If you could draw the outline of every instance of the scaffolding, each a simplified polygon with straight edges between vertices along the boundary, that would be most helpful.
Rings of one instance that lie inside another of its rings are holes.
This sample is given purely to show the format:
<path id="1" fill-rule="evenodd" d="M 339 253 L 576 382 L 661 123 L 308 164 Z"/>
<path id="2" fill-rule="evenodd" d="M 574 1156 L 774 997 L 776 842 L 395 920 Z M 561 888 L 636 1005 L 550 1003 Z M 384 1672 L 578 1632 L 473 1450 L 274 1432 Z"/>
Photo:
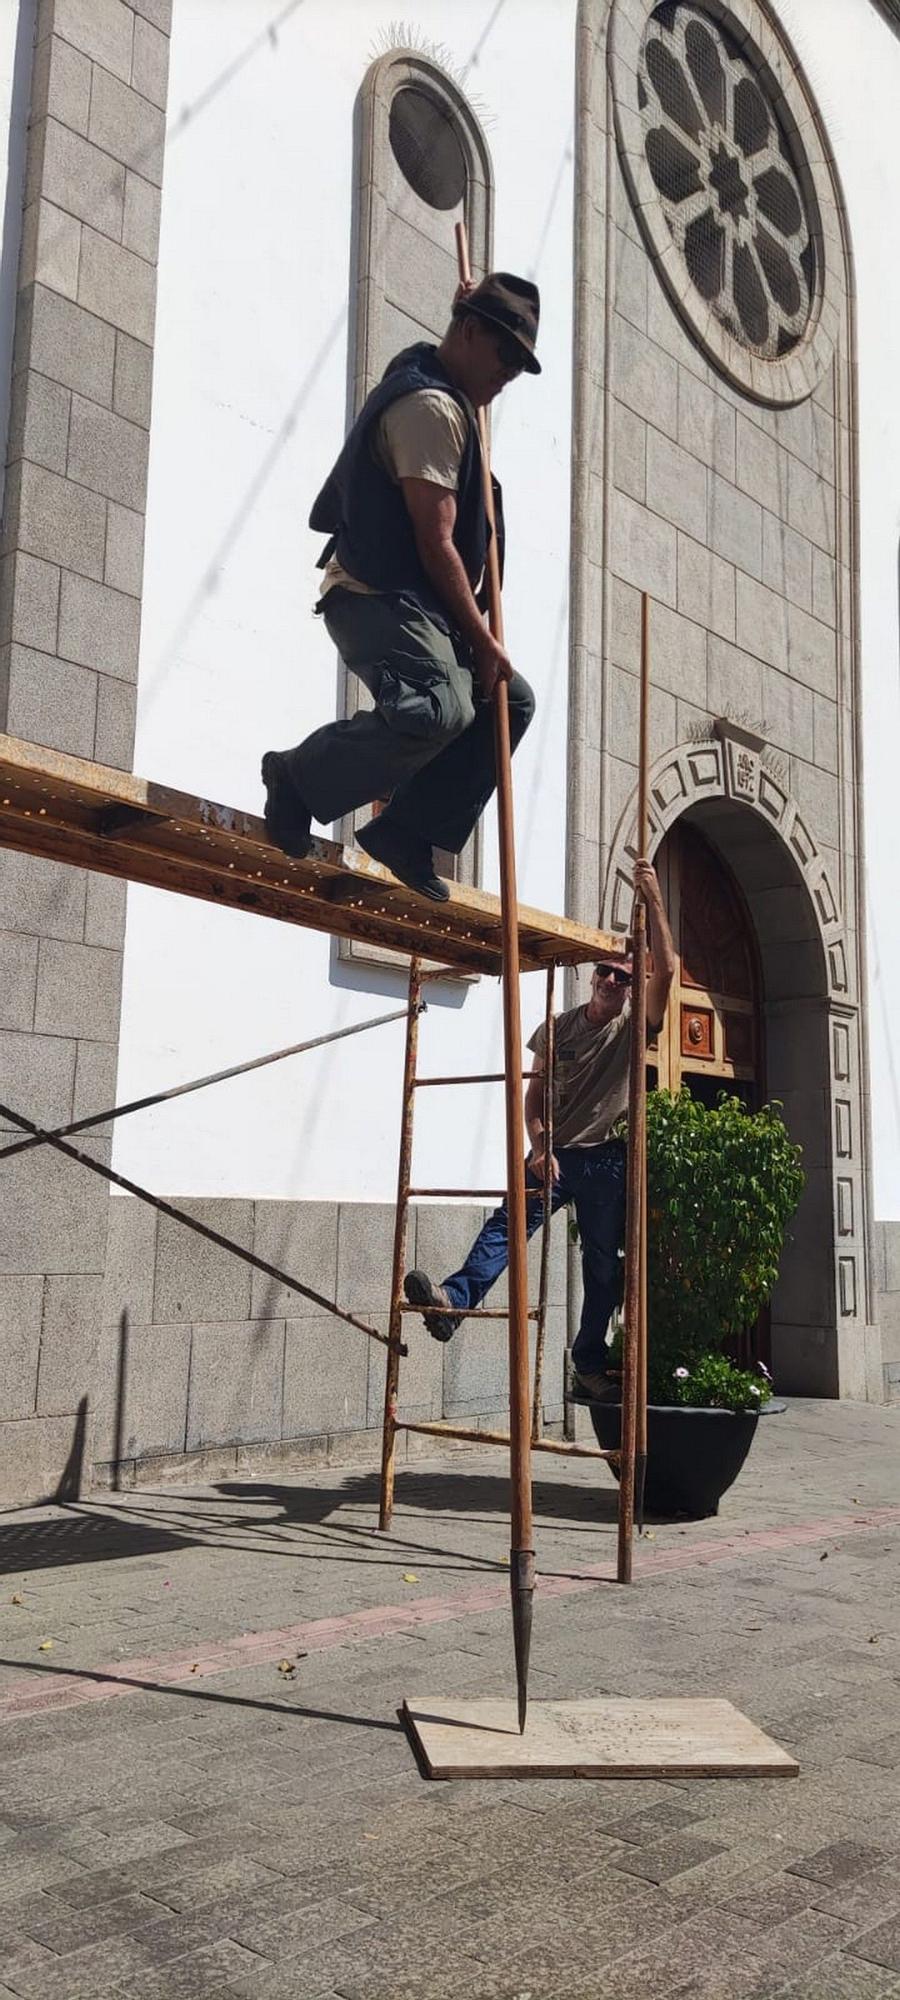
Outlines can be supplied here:
<path id="1" fill-rule="evenodd" d="M 273 847 L 259 817 L 11 737 L 0 735 L 0 846 L 153 886 L 328 934 L 356 938 L 404 952 L 409 960 L 407 1006 L 94 1113 L 49 1131 L 14 1107 L 0 1104 L 0 1115 L 24 1135 L 0 1147 L 0 1160 L 46 1145 L 294 1291 L 387 1349 L 379 1520 L 383 1529 L 390 1528 L 398 1432 L 509 1448 L 509 1434 L 467 1425 L 401 1419 L 397 1414 L 405 1315 L 423 1312 L 402 1295 L 408 1218 L 411 1200 L 491 1197 L 507 1190 L 428 1187 L 412 1183 L 413 1104 L 420 1089 L 505 1083 L 506 1073 L 418 1076 L 419 1025 L 429 982 L 450 973 L 499 974 L 502 964 L 500 900 L 486 892 L 450 884 L 450 902 L 435 910 L 357 849 L 316 839 L 306 860 L 292 860 Z M 209 1225 L 116 1171 L 71 1142 L 76 1135 L 159 1104 L 403 1018 L 406 1024 L 395 1229 L 388 1334 Z M 518 934 L 521 969 L 542 972 L 545 980 L 544 1124 L 552 1150 L 556 970 L 623 956 L 627 940 L 520 904 Z M 543 1214 L 537 1303 L 528 1310 L 536 1332 L 531 1392 L 531 1447 L 551 1454 L 604 1459 L 627 1474 L 620 1452 L 543 1434 L 542 1389 L 548 1290 L 551 1202 L 547 1184 L 538 1195 Z M 620 1484 L 619 1580 L 629 1580 L 633 1510 L 627 1506 L 634 1473 Z M 466 1317 L 506 1319 L 507 1308 L 483 1307 Z"/>

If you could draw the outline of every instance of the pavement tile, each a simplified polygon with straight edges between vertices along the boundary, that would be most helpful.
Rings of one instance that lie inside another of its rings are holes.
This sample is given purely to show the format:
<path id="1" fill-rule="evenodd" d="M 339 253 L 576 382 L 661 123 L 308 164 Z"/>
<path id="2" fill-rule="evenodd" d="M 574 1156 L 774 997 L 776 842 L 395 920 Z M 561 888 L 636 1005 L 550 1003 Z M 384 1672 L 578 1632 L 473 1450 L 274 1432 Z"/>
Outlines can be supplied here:
<path id="1" fill-rule="evenodd" d="M 769 1930 L 760 1930 L 753 1942 L 753 1955 L 760 1960 L 763 1969 L 758 1979 L 746 1989 L 748 2000 L 769 2000 L 769 1995 L 777 1993 L 793 1979 L 810 1974 L 822 1959 L 845 1947 L 850 1935 L 849 1927 L 819 1912 L 811 1910 L 799 1913 L 786 1922 Z"/>
<path id="2" fill-rule="evenodd" d="M 848 1949 L 855 1956 L 900 1972 L 900 1916 L 895 1916 L 854 1940 Z"/>
<path id="3" fill-rule="evenodd" d="M 10 1977 L 16 1991 L 26 2000 L 98 2000 L 112 1991 L 121 1993 L 123 1980 L 130 1982 L 136 1972 L 142 1971 L 150 1962 L 140 1945 L 131 1936 L 117 1936 L 68 1952 L 63 1956 L 49 1955 L 45 1962 L 32 1961 L 12 1974 L 3 1973 L 3 1977 Z"/>
<path id="4" fill-rule="evenodd" d="M 665 1801 L 660 1805 L 622 1819 L 604 1822 L 602 1830 L 607 1838 L 622 1842 L 640 1844 L 655 1841 L 671 1832 L 678 1831 L 691 1824 L 695 1824 L 703 1818 L 702 1806 L 692 1810 L 673 1801 Z"/>
<path id="5" fill-rule="evenodd" d="M 756 1879 L 752 1888 L 737 1889 L 734 1894 L 726 1894 L 720 1899 L 722 1908 L 767 1927 L 780 1922 L 811 1906 L 822 1907 L 816 1900 L 817 1894 L 815 1886 L 807 1881 L 786 1873 Z M 833 1911 L 839 1916 L 842 1911 Z"/>
<path id="6" fill-rule="evenodd" d="M 24 1979 L 23 1992 L 28 1990 L 27 1983 L 29 1974 L 34 1969 L 40 1977 L 41 1969 L 59 1963 L 50 1950 L 19 1934 L 10 1934 L 5 1938 L 0 1955 L 0 1979 L 18 1986 Z"/>
<path id="7" fill-rule="evenodd" d="M 246 1856 L 234 1854 L 197 1871 L 189 1871 L 174 1881 L 154 1884 L 152 1892 L 155 1900 L 178 1912 L 201 1909 L 208 1904 L 214 1904 L 229 1896 L 246 1893 L 265 1888 L 284 1879 Z"/>
<path id="8" fill-rule="evenodd" d="M 789 1865 L 789 1872 L 830 1887 L 835 1887 L 858 1878 L 885 1861 L 884 1850 L 867 1843 L 850 1839 L 832 1843 Z"/>
<path id="9" fill-rule="evenodd" d="M 92 1945 L 117 1934 L 130 1932 L 160 1913 L 160 1905 L 148 1897 L 135 1893 L 130 1893 L 96 1907 L 80 1911 L 68 1909 L 48 1918 L 41 1918 L 28 1925 L 28 1934 L 60 1954 L 73 1952 L 83 1945 Z"/>
<path id="10" fill-rule="evenodd" d="M 137 1975 L 122 1992 L 121 2000 L 223 2000 L 233 1983 L 258 1967 L 259 1959 L 229 1938 L 202 1947 L 182 1957 L 170 1961 L 152 1971 Z"/>
<path id="11" fill-rule="evenodd" d="M 796 1982 L 784 1990 L 786 2000 L 895 2000 L 900 1991 L 900 1983 L 889 1972 L 843 1954 L 822 1960 L 811 1975 Z"/>
<path id="12" fill-rule="evenodd" d="M 129 1935 L 144 1953 L 144 1963 L 149 1967 L 165 1964 L 168 1960 L 186 1955 L 202 1946 L 215 1943 L 228 1933 L 228 1920 L 234 1906 L 229 1900 L 213 1904 L 196 1913 L 174 1914 L 168 1911 L 161 1913 L 158 1920 L 141 1926 Z"/>
<path id="13" fill-rule="evenodd" d="M 367 1929 L 375 1921 L 369 1911 L 353 1907 L 343 1899 L 331 1898 L 316 1904 L 277 1914 L 263 1910 L 252 1910 L 229 1925 L 229 1933 L 250 1950 L 274 1960 L 334 1942 L 350 1932 Z"/>
<path id="14" fill-rule="evenodd" d="M 627 1849 L 612 1864 L 623 1873 L 635 1875 L 658 1885 L 712 1859 L 725 1851 L 721 1844 L 697 1835 L 681 1834 L 653 1845 L 641 1846 L 634 1851 Z"/>
<path id="15" fill-rule="evenodd" d="M 879 1920 L 886 1920 L 895 1914 L 900 1915 L 900 1858 L 896 1858 L 890 1865 L 870 1869 L 863 1875 L 833 1887 L 822 1888 L 816 1884 L 811 1899 L 814 1907 L 855 1925 L 859 1929 L 867 1929 Z"/>

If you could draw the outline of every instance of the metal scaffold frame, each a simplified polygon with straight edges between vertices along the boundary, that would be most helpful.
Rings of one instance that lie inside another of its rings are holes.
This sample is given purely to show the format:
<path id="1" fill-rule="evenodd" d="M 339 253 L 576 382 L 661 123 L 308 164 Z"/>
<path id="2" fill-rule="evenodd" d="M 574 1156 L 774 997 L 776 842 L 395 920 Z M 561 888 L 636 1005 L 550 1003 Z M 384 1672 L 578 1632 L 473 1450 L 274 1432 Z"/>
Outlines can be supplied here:
<path id="1" fill-rule="evenodd" d="M 508 1447 L 507 1435 L 450 1425 L 400 1424 L 394 1400 L 404 1353 L 402 1279 L 408 1202 L 414 1195 L 466 1196 L 478 1191 L 414 1188 L 411 1181 L 412 1096 L 419 1087 L 506 1080 L 506 1069 L 488 1077 L 416 1078 L 415 1070 L 422 981 L 424 960 L 447 973 L 497 974 L 502 970 L 501 902 L 485 892 L 451 885 L 450 902 L 436 912 L 361 852 L 318 839 L 305 861 L 290 860 L 271 845 L 261 821 L 253 815 L 0 734 L 0 847 L 123 878 L 334 935 L 355 937 L 404 951 L 411 963 L 407 1007 L 80 1118 L 48 1131 L 15 1107 L 0 1103 L 0 1115 L 24 1135 L 0 1148 L 0 1160 L 46 1145 L 264 1273 L 387 1349 L 382 1516 L 389 1519 L 396 1433 L 402 1428 L 428 1435 Z M 77 1135 L 145 1109 L 403 1017 L 408 1025 L 389 1332 L 385 1334 L 281 1268 L 100 1161 L 72 1142 Z M 545 1124 L 552 1127 L 553 983 L 555 970 L 625 953 L 625 938 L 515 904 L 520 970 L 541 970 L 547 982 Z M 539 1332 L 528 1416 L 528 1447 L 567 1455 L 618 1458 L 619 1454 L 543 1436 L 539 1425 L 549 1254 L 549 1203 L 546 1196 L 537 1318 Z M 626 1477 L 633 1446 L 626 1435 L 620 1488 L 619 1579 L 630 1575 L 634 1477 Z M 506 1317 L 506 1309 L 484 1308 L 483 1317 Z"/>
<path id="2" fill-rule="evenodd" d="M 404 1314 L 428 1316 L 443 1309 L 408 1303 L 403 1288 L 411 1197 L 476 1198 L 506 1193 L 498 1189 L 420 1188 L 411 1184 L 415 1099 L 418 1091 L 427 1088 L 506 1082 L 505 1072 L 421 1077 L 417 1072 L 423 974 L 420 960 L 414 956 L 410 966 L 388 1342 L 386 1368 L 379 1525 L 386 1532 L 392 1521 L 397 1433 L 402 1432 L 490 1446 L 509 1447 L 509 1434 L 454 1423 L 405 1419 L 399 1417 L 400 1357 L 407 1351 L 401 1337 Z M 541 1191 L 532 1195 L 542 1208 L 541 1246 L 537 1306 L 528 1310 L 528 1318 L 536 1323 L 535 1353 L 532 1379 L 530 1448 L 568 1457 L 592 1457 L 619 1464 L 621 1452 L 543 1435 L 542 1393 L 552 1211 L 552 1184 L 548 1174 Z M 547 1158 L 552 1154 L 555 1057 L 554 965 L 547 970 L 544 1024 L 543 1118 Z M 506 1319 L 507 1308 L 476 1307 L 466 1312 L 466 1319 Z"/>

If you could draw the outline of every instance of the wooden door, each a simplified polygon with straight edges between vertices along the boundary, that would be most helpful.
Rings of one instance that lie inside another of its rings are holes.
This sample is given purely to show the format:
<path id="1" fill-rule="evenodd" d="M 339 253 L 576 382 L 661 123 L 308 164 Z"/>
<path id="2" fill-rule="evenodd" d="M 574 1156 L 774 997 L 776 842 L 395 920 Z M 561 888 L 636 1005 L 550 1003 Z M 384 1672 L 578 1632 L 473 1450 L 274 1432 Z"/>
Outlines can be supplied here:
<path id="1" fill-rule="evenodd" d="M 750 1110 L 759 1108 L 765 1097 L 764 1058 L 758 956 L 752 924 L 737 885 L 712 848 L 692 826 L 676 826 L 663 842 L 656 863 L 675 946 L 676 970 L 663 1030 L 648 1051 L 648 1087 L 686 1089 L 712 1107 L 723 1089 L 741 1097 Z M 766 1306 L 754 1326 L 739 1337 L 729 1352 L 742 1367 L 771 1361 L 770 1312 Z"/>
<path id="2" fill-rule="evenodd" d="M 690 825 L 677 825 L 666 838 L 656 862 L 675 946 L 676 970 L 664 1028 L 648 1054 L 655 1071 L 651 1081 L 676 1092 L 685 1086 L 711 1104 L 722 1088 L 731 1089 L 753 1108 L 763 1099 L 763 1061 L 757 952 L 751 923 L 740 893 L 729 872 L 702 835 Z"/>

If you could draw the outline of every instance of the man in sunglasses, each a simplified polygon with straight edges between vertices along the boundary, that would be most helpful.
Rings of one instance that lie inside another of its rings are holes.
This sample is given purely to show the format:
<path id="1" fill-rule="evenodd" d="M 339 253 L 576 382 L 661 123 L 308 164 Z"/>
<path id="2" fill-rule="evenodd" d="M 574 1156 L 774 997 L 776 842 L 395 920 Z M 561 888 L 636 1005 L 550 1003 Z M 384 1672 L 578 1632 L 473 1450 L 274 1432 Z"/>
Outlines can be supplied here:
<path id="1" fill-rule="evenodd" d="M 610 1316 L 621 1300 L 622 1273 L 619 1252 L 624 1232 L 626 1147 L 624 1140 L 610 1135 L 627 1107 L 631 1030 L 631 961 L 601 960 L 594 968 L 589 1001 L 562 1014 L 556 1022 L 552 1155 L 547 1158 L 544 1127 L 544 1023 L 530 1037 L 534 1061 L 525 1096 L 525 1121 L 531 1149 L 526 1165 L 528 1235 L 533 1234 L 543 1220 L 542 1188 L 546 1174 L 551 1176 L 553 1212 L 568 1201 L 574 1204 L 581 1248 L 584 1294 L 580 1327 L 571 1352 L 577 1387 L 594 1396 L 605 1386 L 606 1337 Z M 508 1221 L 505 1201 L 487 1220 L 460 1269 L 438 1286 L 421 1270 L 406 1274 L 405 1294 L 412 1303 L 433 1308 L 424 1319 L 434 1339 L 449 1341 L 468 1311 L 479 1305 L 508 1262 Z M 673 943 L 654 868 L 641 859 L 635 865 L 635 889 L 646 905 L 648 929 L 647 1027 L 654 1035 L 661 1028 L 675 967 Z"/>
<path id="2" fill-rule="evenodd" d="M 365 403 L 311 512 L 310 526 L 330 536 L 319 563 L 324 575 L 318 609 L 346 667 L 361 680 L 375 703 L 346 720 L 329 722 L 292 750 L 265 753 L 262 766 L 268 836 L 285 852 L 301 858 L 310 850 L 312 818 L 326 825 L 365 804 L 387 799 L 389 804 L 356 833 L 359 844 L 411 888 L 435 901 L 447 900 L 448 888 L 434 870 L 434 847 L 457 853 L 465 846 L 495 786 L 492 694 L 498 678 L 507 681 L 513 750 L 533 716 L 534 696 L 484 622 L 483 575 L 490 535 L 483 494 L 477 415 L 521 372 L 541 373 L 535 351 L 540 295 L 532 282 L 501 271 L 457 291 L 451 322 L 439 346 L 419 342 L 396 356 Z M 494 481 L 499 547 L 502 561 L 502 501 Z"/>

